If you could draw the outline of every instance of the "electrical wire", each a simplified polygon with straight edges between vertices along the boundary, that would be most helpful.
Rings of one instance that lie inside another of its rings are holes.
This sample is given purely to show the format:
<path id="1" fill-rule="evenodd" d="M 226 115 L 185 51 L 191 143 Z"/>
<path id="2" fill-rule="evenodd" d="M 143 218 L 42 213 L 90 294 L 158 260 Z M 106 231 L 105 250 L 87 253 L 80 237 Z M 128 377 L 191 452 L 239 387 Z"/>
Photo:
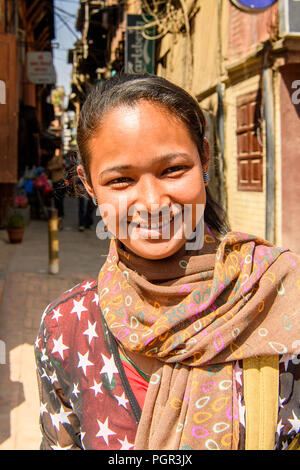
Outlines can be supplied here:
<path id="1" fill-rule="evenodd" d="M 177 7 L 174 0 L 160 1 L 153 0 L 153 7 L 150 6 L 147 0 L 142 0 L 142 8 L 146 13 L 142 13 L 145 24 L 141 26 L 131 26 L 127 29 L 137 30 L 141 30 L 143 34 L 147 35 L 148 39 L 157 39 L 163 37 L 166 33 L 170 32 L 175 34 L 181 32 L 183 26 L 185 30 L 188 35 L 190 34 L 189 19 L 189 15 L 195 11 L 195 5 L 198 0 L 194 0 L 188 10 L 185 0 L 180 0 L 180 8 Z M 157 28 L 157 33 L 154 37 L 146 34 L 146 30 L 155 27 Z M 150 21 L 147 15 L 153 18 Z M 159 8 L 164 4 L 164 8 Z"/>
<path id="2" fill-rule="evenodd" d="M 78 1 L 74 0 L 58 0 L 61 2 L 73 4 L 78 4 L 76 5 L 80 6 L 80 4 L 79 0 Z"/>
<path id="3" fill-rule="evenodd" d="M 60 20 L 67 28 L 73 35 L 76 39 L 77 41 L 79 38 L 72 29 L 69 25 L 64 19 L 61 15 L 56 12 L 55 14 Z"/>
<path id="4" fill-rule="evenodd" d="M 62 13 L 70 17 L 75 18 L 76 18 L 76 15 L 73 14 L 68 12 L 68 11 L 65 10 L 60 8 L 55 5 L 54 6 L 54 10 L 58 10 Z"/>
<path id="5" fill-rule="evenodd" d="M 185 87 L 191 89 L 191 81 L 193 74 L 193 57 L 192 42 L 190 24 L 190 20 L 200 8 L 197 0 L 189 0 L 188 4 L 186 0 L 168 0 L 152 0 L 150 5 L 149 0 L 141 0 L 141 15 L 144 21 L 144 25 L 138 26 L 127 26 L 127 30 L 139 30 L 144 38 L 148 40 L 158 40 L 163 38 L 166 34 L 170 33 L 174 35 L 179 34 L 184 34 L 186 38 L 185 71 L 185 76 L 188 82 Z M 57 6 L 56 8 L 56 15 L 65 25 L 70 30 L 77 40 L 79 39 L 60 15 L 57 11 L 75 17 Z M 122 0 L 114 5 L 103 5 L 102 9 L 120 8 L 128 3 L 126 0 Z M 97 25 L 101 25 L 101 22 L 90 18 L 89 24 Z M 81 8 L 82 4 L 78 2 L 78 7 Z M 70 0 L 69 3 L 77 3 Z M 67 2 L 67 0 L 61 0 Z"/>

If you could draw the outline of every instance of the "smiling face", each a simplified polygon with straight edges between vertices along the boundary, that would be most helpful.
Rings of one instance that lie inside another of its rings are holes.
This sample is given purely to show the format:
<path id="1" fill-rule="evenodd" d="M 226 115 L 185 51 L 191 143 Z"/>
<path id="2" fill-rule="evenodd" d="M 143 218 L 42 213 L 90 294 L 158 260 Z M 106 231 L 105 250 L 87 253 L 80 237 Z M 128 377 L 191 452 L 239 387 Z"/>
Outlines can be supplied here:
<path id="1" fill-rule="evenodd" d="M 83 180 L 87 190 L 92 197 L 96 196 L 103 219 L 110 231 L 131 251 L 142 257 L 149 259 L 161 259 L 176 253 L 185 243 L 188 235 L 194 230 L 203 212 L 206 199 L 205 186 L 203 182 L 201 161 L 196 145 L 192 139 L 185 124 L 159 105 L 145 101 L 141 101 L 131 107 L 121 106 L 108 111 L 98 131 L 89 142 L 91 185 Z M 209 149 L 206 141 L 202 157 L 203 169 L 207 172 Z M 78 175 L 84 177 L 83 167 L 78 166 Z"/>

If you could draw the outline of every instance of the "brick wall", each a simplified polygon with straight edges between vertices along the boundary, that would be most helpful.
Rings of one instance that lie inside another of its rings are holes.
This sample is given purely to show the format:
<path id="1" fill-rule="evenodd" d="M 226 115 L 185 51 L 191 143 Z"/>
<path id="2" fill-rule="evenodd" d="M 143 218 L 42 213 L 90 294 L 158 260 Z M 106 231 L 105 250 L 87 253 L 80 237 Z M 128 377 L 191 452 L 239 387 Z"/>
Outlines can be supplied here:
<path id="1" fill-rule="evenodd" d="M 228 55 L 229 63 L 238 60 L 251 53 L 254 52 L 261 42 L 266 41 L 271 36 L 275 34 L 277 27 L 278 4 L 276 3 L 271 7 L 261 13 L 251 14 L 241 11 L 229 2 L 229 22 Z"/>

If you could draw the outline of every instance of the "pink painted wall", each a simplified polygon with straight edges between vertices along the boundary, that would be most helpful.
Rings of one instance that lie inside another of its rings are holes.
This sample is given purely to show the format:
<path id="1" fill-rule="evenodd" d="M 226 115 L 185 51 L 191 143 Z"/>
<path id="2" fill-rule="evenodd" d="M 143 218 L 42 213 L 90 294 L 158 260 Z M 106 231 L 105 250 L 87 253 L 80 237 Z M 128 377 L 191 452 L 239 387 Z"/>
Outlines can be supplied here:
<path id="1" fill-rule="evenodd" d="M 247 13 L 240 10 L 231 3 L 229 5 L 229 46 L 228 48 L 229 62 L 235 61 L 254 51 L 260 43 L 265 41 L 276 31 L 278 20 L 278 5 L 277 1 L 274 5 L 263 12 L 259 13 Z"/>
<path id="2" fill-rule="evenodd" d="M 300 86 L 293 88 L 292 85 L 297 80 L 300 82 L 300 63 L 287 65 L 281 69 L 280 102 L 281 106 L 281 139 L 282 143 L 281 147 L 282 153 L 282 228 L 283 246 L 286 246 L 300 254 Z"/>

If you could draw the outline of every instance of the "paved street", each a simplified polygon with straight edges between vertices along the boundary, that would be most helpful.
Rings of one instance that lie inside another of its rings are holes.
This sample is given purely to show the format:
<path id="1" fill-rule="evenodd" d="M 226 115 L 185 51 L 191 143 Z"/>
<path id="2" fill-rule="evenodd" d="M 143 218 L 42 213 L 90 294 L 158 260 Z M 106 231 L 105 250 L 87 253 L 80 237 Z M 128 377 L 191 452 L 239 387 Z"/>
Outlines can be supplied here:
<path id="1" fill-rule="evenodd" d="M 66 199 L 65 204 L 66 214 L 63 231 L 59 232 L 59 250 L 60 272 L 55 275 L 48 273 L 48 222 L 41 220 L 32 220 L 26 230 L 23 243 L 18 245 L 9 244 L 6 230 L 0 230 L 0 424 L 0 450 L 30 450 L 39 449 L 40 442 L 39 417 L 39 403 L 33 349 L 35 340 L 44 308 L 61 293 L 83 280 L 96 276 L 100 266 L 104 262 L 109 240 L 102 241 L 97 238 L 95 229 L 79 232 L 77 228 L 77 200 Z M 95 216 L 95 225 L 99 219 Z"/>

